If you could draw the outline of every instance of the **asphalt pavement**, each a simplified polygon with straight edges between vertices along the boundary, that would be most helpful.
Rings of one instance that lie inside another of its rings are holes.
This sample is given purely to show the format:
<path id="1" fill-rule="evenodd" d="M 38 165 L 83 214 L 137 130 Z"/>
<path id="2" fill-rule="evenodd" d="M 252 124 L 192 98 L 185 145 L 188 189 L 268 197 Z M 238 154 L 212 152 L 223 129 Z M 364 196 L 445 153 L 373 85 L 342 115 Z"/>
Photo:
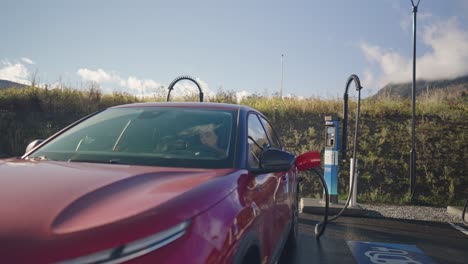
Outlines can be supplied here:
<path id="1" fill-rule="evenodd" d="M 295 250 L 285 251 L 279 263 L 409 263 L 413 264 L 426 263 L 468 263 L 468 236 L 447 223 L 392 219 L 379 219 L 360 217 L 341 217 L 336 221 L 328 224 L 325 232 L 320 240 L 316 240 L 314 234 L 315 224 L 322 220 L 323 216 L 303 213 L 300 218 L 298 245 Z"/>

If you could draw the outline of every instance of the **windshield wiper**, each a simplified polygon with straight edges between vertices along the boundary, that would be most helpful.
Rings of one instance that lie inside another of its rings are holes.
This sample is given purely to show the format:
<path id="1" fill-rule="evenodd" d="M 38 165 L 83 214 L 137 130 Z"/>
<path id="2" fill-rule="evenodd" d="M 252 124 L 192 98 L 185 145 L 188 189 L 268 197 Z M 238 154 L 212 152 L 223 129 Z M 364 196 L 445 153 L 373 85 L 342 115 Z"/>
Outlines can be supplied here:
<path id="1" fill-rule="evenodd" d="M 79 162 L 92 163 L 96 163 L 113 164 L 127 164 L 129 163 L 122 162 L 118 159 L 102 160 L 83 159 L 82 159 L 69 159 L 66 161 L 71 162 Z"/>

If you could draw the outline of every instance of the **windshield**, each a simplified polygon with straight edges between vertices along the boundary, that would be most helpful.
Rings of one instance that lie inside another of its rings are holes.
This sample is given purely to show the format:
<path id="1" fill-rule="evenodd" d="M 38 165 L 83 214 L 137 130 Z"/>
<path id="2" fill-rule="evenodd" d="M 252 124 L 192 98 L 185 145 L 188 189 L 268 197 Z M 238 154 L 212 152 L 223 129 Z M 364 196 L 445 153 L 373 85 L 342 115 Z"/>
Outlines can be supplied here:
<path id="1" fill-rule="evenodd" d="M 159 166 L 202 168 L 228 168 L 233 167 L 234 146 L 236 111 L 188 108 L 150 107 L 134 107 L 130 108 L 114 108 L 108 109 L 82 122 L 68 130 L 27 157 L 75 162 L 88 162 Z"/>

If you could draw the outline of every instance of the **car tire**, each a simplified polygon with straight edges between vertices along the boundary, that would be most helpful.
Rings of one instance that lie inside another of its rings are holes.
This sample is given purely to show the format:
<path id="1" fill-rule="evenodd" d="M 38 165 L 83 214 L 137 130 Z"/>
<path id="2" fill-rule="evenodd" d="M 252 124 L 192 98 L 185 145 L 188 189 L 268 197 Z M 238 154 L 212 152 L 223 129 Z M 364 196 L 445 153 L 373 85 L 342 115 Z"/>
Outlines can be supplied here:
<path id="1" fill-rule="evenodd" d="M 237 250 L 233 263 L 236 264 L 261 264 L 260 244 L 258 239 L 254 232 L 250 232 L 243 238 Z"/>

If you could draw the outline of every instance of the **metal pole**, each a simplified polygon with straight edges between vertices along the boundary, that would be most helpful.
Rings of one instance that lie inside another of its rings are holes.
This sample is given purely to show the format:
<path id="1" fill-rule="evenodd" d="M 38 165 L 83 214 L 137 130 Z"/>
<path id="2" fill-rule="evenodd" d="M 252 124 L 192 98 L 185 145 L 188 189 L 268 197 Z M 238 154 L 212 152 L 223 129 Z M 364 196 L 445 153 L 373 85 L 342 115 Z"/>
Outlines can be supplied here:
<path id="1" fill-rule="evenodd" d="M 352 185 L 353 187 L 351 193 L 351 197 L 352 197 L 349 204 L 350 207 L 353 207 L 357 205 L 357 180 L 358 164 L 358 160 L 353 158 L 350 158 L 350 189 Z M 353 183 L 354 180 L 354 185 Z M 355 163 L 354 161 L 355 159 Z"/>
<path id="2" fill-rule="evenodd" d="M 410 197 L 413 202 L 415 193 L 416 177 L 416 161 L 415 138 L 415 115 L 416 93 L 416 18 L 419 4 L 420 0 L 418 0 L 417 5 L 414 4 L 413 0 L 411 0 L 412 5 L 413 17 L 413 62 L 412 85 L 412 144 L 410 156 Z"/>
<path id="3" fill-rule="evenodd" d="M 283 60 L 284 54 L 281 54 L 281 84 L 280 93 L 280 97 L 283 98 L 283 75 L 284 69 L 283 71 L 284 67 L 284 58 Z"/>

